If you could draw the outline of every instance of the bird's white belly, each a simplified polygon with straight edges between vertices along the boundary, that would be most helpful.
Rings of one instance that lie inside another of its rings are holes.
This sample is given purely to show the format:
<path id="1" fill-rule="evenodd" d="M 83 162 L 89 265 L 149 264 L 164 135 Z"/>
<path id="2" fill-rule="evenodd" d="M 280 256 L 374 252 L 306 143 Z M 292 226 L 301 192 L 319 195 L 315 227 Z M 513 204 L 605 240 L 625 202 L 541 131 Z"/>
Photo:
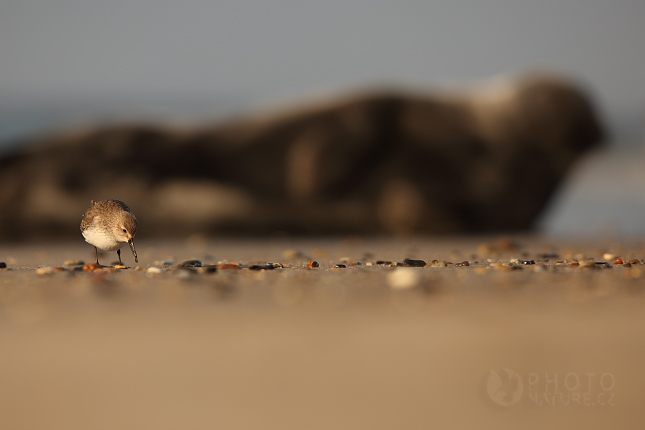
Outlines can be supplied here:
<path id="1" fill-rule="evenodd" d="M 87 242 L 103 250 L 108 251 L 114 251 L 118 250 L 123 246 L 125 242 L 118 242 L 113 235 L 107 235 L 101 231 L 101 229 L 95 227 L 91 227 L 82 232 L 82 233 L 86 241 Z"/>

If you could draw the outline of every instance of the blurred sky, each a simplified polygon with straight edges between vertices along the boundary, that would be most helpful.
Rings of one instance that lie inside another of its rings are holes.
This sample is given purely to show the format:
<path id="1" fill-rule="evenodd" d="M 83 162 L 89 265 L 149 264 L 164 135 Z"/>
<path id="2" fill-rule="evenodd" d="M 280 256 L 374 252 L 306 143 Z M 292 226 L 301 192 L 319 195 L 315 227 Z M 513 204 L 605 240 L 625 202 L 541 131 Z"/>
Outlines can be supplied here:
<path id="1" fill-rule="evenodd" d="M 290 0 L 247 0 L 225 1 L 187 0 L 116 0 L 93 2 L 78 0 L 3 0 L 0 10 L 0 109 L 5 113 L 38 105 L 81 106 L 85 112 L 93 102 L 117 105 L 140 101 L 141 106 L 174 102 L 213 105 L 224 102 L 267 103 L 314 92 L 381 83 L 435 85 L 476 80 L 501 73 L 537 68 L 563 72 L 588 83 L 604 112 L 616 116 L 645 116 L 644 76 L 645 72 L 645 0 L 531 0 L 456 0 L 444 1 L 412 0 L 329 0 L 317 2 Z"/>

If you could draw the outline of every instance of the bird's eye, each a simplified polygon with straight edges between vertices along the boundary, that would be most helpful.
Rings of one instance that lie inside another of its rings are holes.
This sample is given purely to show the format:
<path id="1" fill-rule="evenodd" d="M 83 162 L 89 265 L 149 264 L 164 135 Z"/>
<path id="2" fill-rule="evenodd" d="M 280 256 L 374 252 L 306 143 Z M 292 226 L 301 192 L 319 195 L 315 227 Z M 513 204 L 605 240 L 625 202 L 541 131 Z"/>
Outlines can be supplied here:
<path id="1" fill-rule="evenodd" d="M 123 232 L 126 233 L 127 233 L 126 229 L 122 229 Z"/>

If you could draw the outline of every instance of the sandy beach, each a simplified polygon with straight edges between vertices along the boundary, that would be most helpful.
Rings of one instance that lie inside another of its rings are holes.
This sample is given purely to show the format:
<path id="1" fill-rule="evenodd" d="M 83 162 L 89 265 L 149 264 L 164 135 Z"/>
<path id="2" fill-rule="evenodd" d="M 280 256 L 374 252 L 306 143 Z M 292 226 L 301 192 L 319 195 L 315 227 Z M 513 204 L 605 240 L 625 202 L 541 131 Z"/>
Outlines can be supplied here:
<path id="1" fill-rule="evenodd" d="M 645 338 L 645 283 L 645 242 L 578 241 L 548 240 L 541 237 L 404 239 L 208 239 L 193 237 L 187 240 L 137 241 L 139 270 L 127 248 L 121 253 L 128 270 L 85 271 L 65 261 L 93 263 L 95 249 L 81 241 L 41 244 L 0 245 L 0 261 L 8 266 L 0 272 L 0 428 L 7 429 L 245 429 L 540 428 L 640 428 L 643 422 Z M 400 267 L 406 258 L 425 261 L 427 267 Z M 202 267 L 177 267 L 185 260 L 200 260 Z M 100 254 L 101 262 L 116 260 L 116 253 Z M 614 256 L 633 263 L 614 265 Z M 267 263 L 277 263 L 274 269 L 257 270 Z M 320 267 L 305 267 L 314 260 Z"/>

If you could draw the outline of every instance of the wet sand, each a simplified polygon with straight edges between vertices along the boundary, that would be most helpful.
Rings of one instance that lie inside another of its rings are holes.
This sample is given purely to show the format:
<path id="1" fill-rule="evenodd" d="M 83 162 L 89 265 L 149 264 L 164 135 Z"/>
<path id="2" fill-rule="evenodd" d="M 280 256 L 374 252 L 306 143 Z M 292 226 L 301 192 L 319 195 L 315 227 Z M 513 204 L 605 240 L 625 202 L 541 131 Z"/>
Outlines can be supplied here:
<path id="1" fill-rule="evenodd" d="M 0 260 L 8 265 L 0 274 L 0 428 L 15 429 L 187 429 L 466 428 L 640 428 L 644 420 L 645 354 L 645 268 L 642 264 L 577 266 L 556 263 L 590 257 L 602 262 L 607 252 L 629 259 L 645 259 L 645 241 L 614 243 L 607 241 L 568 242 L 522 237 L 510 242 L 487 238 L 409 239 L 328 239 L 136 241 L 140 267 L 147 269 L 164 261 L 172 263 L 156 272 L 136 269 L 90 272 L 67 270 L 37 275 L 38 265 L 61 266 L 67 260 L 93 261 L 95 250 L 80 239 L 77 243 L 0 245 Z M 227 270 L 177 269 L 179 262 L 197 258 L 205 265 L 231 261 L 246 266 L 256 263 L 280 263 L 286 267 L 269 270 Z M 378 260 L 400 262 L 407 258 L 453 262 L 445 267 L 408 268 L 370 265 Z M 126 266 L 135 264 L 126 247 L 121 254 Z M 102 264 L 116 259 L 115 252 L 100 256 Z M 304 266 L 315 259 L 321 267 L 309 269 Z M 471 265 L 457 268 L 454 263 L 466 260 Z M 511 259 L 536 262 L 526 266 Z"/>

